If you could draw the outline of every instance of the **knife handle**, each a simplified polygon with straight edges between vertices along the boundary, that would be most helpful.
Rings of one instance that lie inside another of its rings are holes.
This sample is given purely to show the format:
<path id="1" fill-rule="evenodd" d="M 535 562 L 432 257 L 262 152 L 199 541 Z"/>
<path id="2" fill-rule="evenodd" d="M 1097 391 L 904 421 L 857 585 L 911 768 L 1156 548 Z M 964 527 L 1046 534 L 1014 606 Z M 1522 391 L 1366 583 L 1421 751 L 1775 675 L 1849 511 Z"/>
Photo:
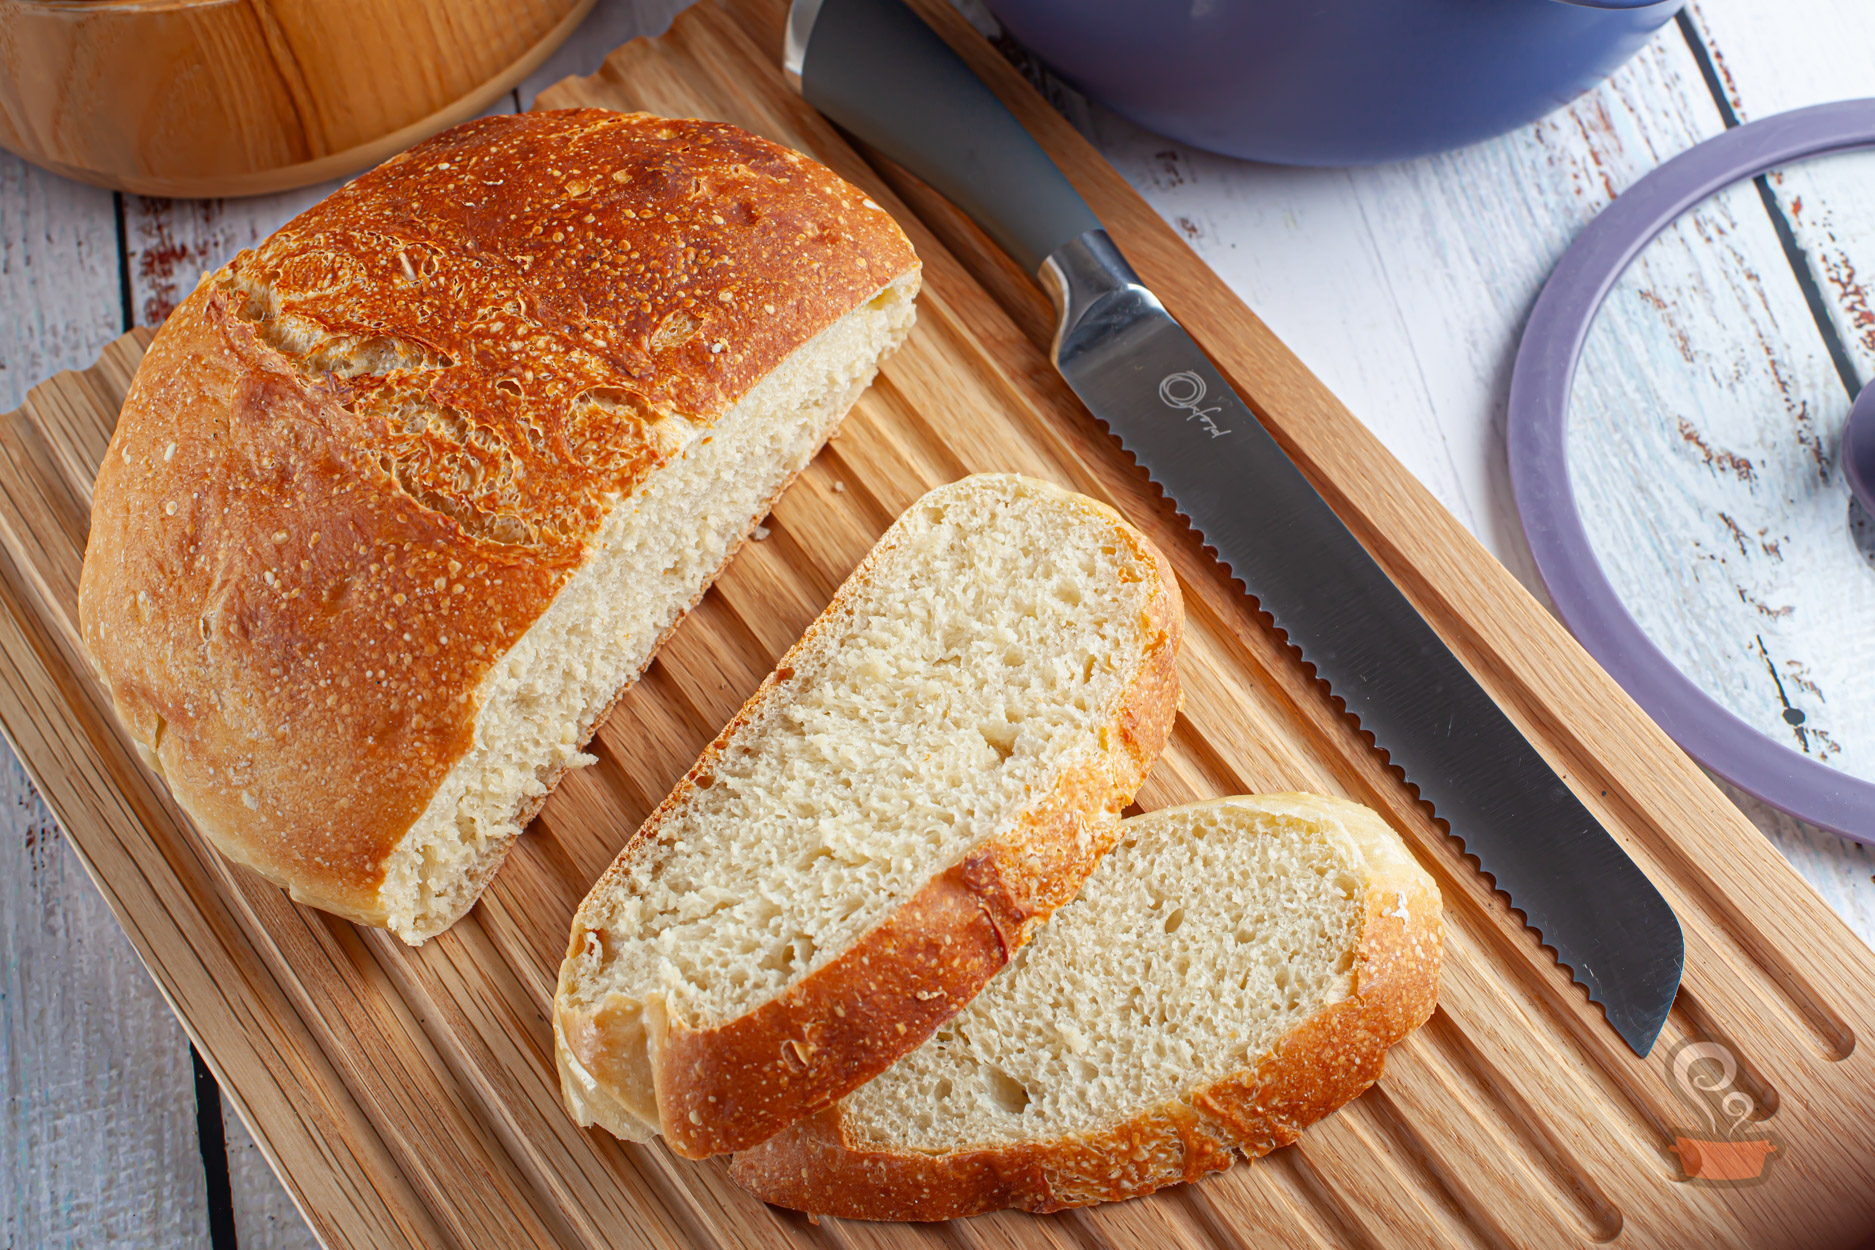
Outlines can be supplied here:
<path id="1" fill-rule="evenodd" d="M 1102 225 L 1089 206 L 1011 112 L 939 36 L 899 0 L 794 0 L 788 18 L 783 64 L 790 82 L 823 115 L 925 181 L 977 221 L 996 243 L 1033 274 L 1062 246 Z"/>

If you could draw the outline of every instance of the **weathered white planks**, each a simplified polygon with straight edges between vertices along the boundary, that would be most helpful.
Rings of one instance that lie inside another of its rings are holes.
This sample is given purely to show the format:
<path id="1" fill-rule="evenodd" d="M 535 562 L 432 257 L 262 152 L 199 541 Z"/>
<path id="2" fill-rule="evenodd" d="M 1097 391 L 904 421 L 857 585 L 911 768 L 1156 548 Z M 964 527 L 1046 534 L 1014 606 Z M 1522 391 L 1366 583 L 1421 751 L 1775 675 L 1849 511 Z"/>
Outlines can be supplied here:
<path id="1" fill-rule="evenodd" d="M 90 365 L 104 345 L 124 331 L 119 296 L 119 263 L 112 193 L 51 176 L 8 153 L 0 152 L 0 310 L 0 412 L 16 408 L 32 385 L 59 370 Z"/>
<path id="2" fill-rule="evenodd" d="M 0 1216 L 9 1246 L 128 1244 L 206 1246 L 205 1188 L 197 1140 L 193 1073 L 187 1038 L 9 750 L 0 766 L 0 1037 L 7 1079 L 5 1124 L 0 1133 Z M 61 180 L 0 152 L 0 404 L 11 410 L 34 382 L 56 370 L 86 365 L 122 330 L 116 231 L 112 194 Z"/>
<path id="3" fill-rule="evenodd" d="M 1687 12 L 1711 53 L 1714 71 L 1737 116 L 1745 122 L 1811 104 L 1875 94 L 1864 49 L 1875 47 L 1875 7 L 1858 0 L 1787 0 L 1775 5 L 1740 3 L 1734 0 L 1694 0 Z M 1875 156 L 1853 155 L 1807 163 L 1772 176 L 1771 185 L 1790 222 L 1862 383 L 1875 377 L 1875 209 Z"/>
<path id="4" fill-rule="evenodd" d="M 1358 414 L 1526 583 L 1539 590 L 1518 528 L 1503 462 L 1502 423 L 1508 372 L 1523 317 L 1552 264 L 1593 212 L 1659 162 L 1723 128 L 1724 118 L 1680 29 L 1671 25 L 1613 79 L 1566 109 L 1514 135 L 1427 160 L 1365 170 L 1305 171 L 1247 165 L 1192 152 L 1092 107 L 1085 122 L 1106 153 Z M 1710 370 L 1705 390 L 1671 377 L 1672 411 L 1731 412 L 1730 429 L 1789 406 L 1824 425 L 1846 412 L 1847 399 L 1770 223 L 1748 187 L 1738 209 L 1712 208 L 1700 220 L 1719 234 L 1699 243 L 1720 272 L 1715 292 L 1686 271 L 1671 276 L 1675 299 L 1663 310 L 1642 277 L 1631 281 L 1604 312 L 1598 345 L 1627 345 L 1627 358 L 1587 360 L 1580 384 L 1582 432 L 1617 445 L 1632 413 L 1660 399 L 1647 391 L 1651 354 L 1678 358 L 1680 338 L 1730 363 L 1732 391 L 1713 400 L 1724 377 Z M 1855 56 L 1841 56 L 1823 91 L 1794 95 L 1787 85 L 1804 78 L 1798 48 L 1875 46 L 1867 8 L 1834 0 L 1805 0 L 1770 11 L 1734 0 L 1703 0 L 1698 15 L 1710 30 L 1732 31 L 1761 54 L 1773 29 L 1790 53 L 1760 74 L 1787 87 L 1771 112 L 1835 94 L 1855 94 Z M 1701 602 L 1700 593 L 1662 595 L 1660 552 L 1688 550 L 1666 521 L 1691 515 L 1723 526 L 1710 509 L 1654 507 L 1639 524 L 1631 498 L 1655 462 L 1607 456 L 1590 486 L 1611 504 L 1599 512 L 1614 572 L 1626 568 L 1633 601 L 1659 607 L 1660 634 L 1671 634 L 1678 602 Z M 1696 623 L 1697 644 L 1679 648 L 1687 664 L 1719 669 L 1741 704 L 1774 731 L 1789 731 L 1762 658 L 1738 647 L 1735 584 Z M 1875 255 L 1858 264 L 1852 244 L 1871 247 L 1868 189 L 1822 187 L 1812 169 L 1807 221 L 1831 223 L 1842 259 L 1819 264 L 1821 273 L 1875 273 Z M 1852 911 L 1852 884 L 1873 895 L 1867 876 L 1834 870 L 1863 857 L 1852 844 L 1821 834 L 1801 846 L 1780 842 L 1834 887 L 1833 900 Z M 1869 638 L 1868 617 L 1838 613 L 1828 656 L 1839 675 L 1875 669 L 1848 639 Z M 1839 321 L 1869 329 L 1850 283 Z M 1875 726 L 1863 719 L 1853 735 L 1875 751 Z M 1850 575 L 1843 550 L 1830 550 L 1829 567 Z M 1818 548 L 1837 536 L 1824 524 L 1812 528 Z M 1720 47 L 1714 63 L 1735 67 L 1740 58 Z M 1872 156 L 1837 163 L 1875 170 Z M 1811 508 L 1839 506 L 1813 491 Z M 1853 710 L 1831 705 L 1833 723 Z M 1682 267 L 1697 263 L 1682 243 Z"/>
<path id="5" fill-rule="evenodd" d="M 1204 253 L 1444 501 L 1534 586 L 1504 475 L 1500 426 L 1507 373 L 1522 315 L 1567 242 L 1613 195 L 1663 160 L 1723 128 L 1723 119 L 1679 30 L 1672 26 L 1608 83 L 1560 113 L 1512 136 L 1432 159 L 1369 170 L 1305 171 L 1256 167 L 1184 151 L 1099 111 L 1093 116 L 1107 152 Z M 1689 672 L 1771 733 L 1788 733 L 1780 691 L 1752 644 L 1762 632 L 1791 694 L 1825 735 L 1875 751 L 1874 705 L 1854 683 L 1875 678 L 1867 647 L 1851 645 L 1875 588 L 1837 524 L 1841 489 L 1807 490 L 1801 421 L 1840 421 L 1847 401 L 1770 223 L 1749 186 L 1663 240 L 1605 309 L 1582 373 L 1571 457 L 1587 517 L 1610 572 L 1654 638 Z M 1720 494 L 1742 463 L 1727 456 L 1742 441 L 1786 489 L 1756 491 L 1752 515 Z M 1792 576 L 1844 583 L 1830 610 L 1801 619 L 1774 615 L 1794 597 L 1785 588 Z M 1769 577 L 1741 571 L 1730 524 L 1798 559 L 1759 558 Z M 1826 666 L 1840 695 L 1828 710 L 1802 690 Z M 1681 376 L 1682 351 L 1702 358 L 1696 376 Z M 1813 747 L 1834 749 L 1811 729 Z"/>
<path id="6" fill-rule="evenodd" d="M 1789 0 L 1770 6 L 1726 0 L 1694 0 L 1687 12 L 1709 50 L 1715 73 L 1736 115 L 1745 121 L 1828 100 L 1873 95 L 1865 49 L 1875 47 L 1875 9 L 1860 0 Z M 1804 255 L 1858 383 L 1875 379 L 1875 305 L 1869 286 L 1875 279 L 1875 154 L 1863 153 L 1808 163 L 1773 175 L 1768 182 Z M 1853 918 L 1875 908 L 1875 852 L 1823 834 L 1748 802 L 1741 804 L 1787 856 L 1866 937 L 1874 931 Z M 1864 616 L 1856 628 L 1865 635 L 1871 627 Z M 1848 389 L 1834 412 L 1846 411 Z"/>
<path id="7" fill-rule="evenodd" d="M 1746 183 L 1694 211 L 1649 247 L 1617 288 L 1590 335 L 1573 403 L 1568 456 L 1576 493 L 1598 560 L 1640 626 L 1683 673 L 1762 733 L 1845 771 L 1875 779 L 1875 576 L 1848 536 L 1848 492 L 1831 463 L 1849 401 L 1823 339 L 1754 187 Z"/>
<path id="8" fill-rule="evenodd" d="M 208 1246 L 204 1176 L 196 1135 L 196 1106 L 189 1043 L 115 920 L 9 751 L 0 776 L 0 930 L 0 1027 L 4 1028 L 6 1111 L 0 1154 L 0 1216 L 10 1247 L 109 1245 Z"/>
<path id="9" fill-rule="evenodd" d="M 1588 346 L 1571 429 L 1570 463 L 1600 561 L 1644 630 L 1700 686 L 1775 740 L 1860 777 L 1875 777 L 1875 578 L 1847 534 L 1848 492 L 1833 461 L 1851 398 L 1756 189 L 1747 183 L 1703 207 L 1648 249 L 1612 298 Z M 1856 375 L 1869 377 L 1874 330 L 1856 259 L 1875 261 L 1875 215 L 1866 208 L 1875 185 L 1875 155 L 1858 153 L 1782 171 L 1771 184 Z M 1812 75 L 1794 72 L 1798 31 L 1805 62 L 1814 62 L 1819 31 L 1781 10 L 1771 22 L 1761 8 L 1710 6 L 1711 64 L 1735 114 L 1746 120 L 1867 89 L 1840 65 Z M 1811 5 L 1849 37 L 1875 38 L 1867 6 Z"/>
<path id="10" fill-rule="evenodd" d="M 1524 314 L 1567 241 L 1621 188 L 1722 125 L 1684 41 L 1670 27 L 1605 84 L 1558 113 L 1503 138 L 1422 160 L 1353 170 L 1304 170 L 1246 164 L 1190 151 L 1096 109 L 1094 132 L 1103 150 L 1374 432 L 1532 588 L 1541 591 L 1524 549 L 1503 462 L 1502 421 L 1509 368 Z"/>
<path id="11" fill-rule="evenodd" d="M 1371 171 L 1303 171 L 1251 166 L 1193 153 L 1091 109 L 1082 114 L 1108 154 L 1278 332 L 1512 568 L 1531 580 L 1501 463 L 1502 400 L 1518 329 L 1543 275 L 1587 216 L 1653 164 L 1722 125 L 1684 40 L 1671 28 L 1612 82 L 1552 119 L 1464 152 Z M 145 1087 L 141 1109 L 120 1110 L 108 1141 L 83 1086 L 38 1112 L 58 1129 L 34 1142 L 10 1119 L 0 1159 L 7 1231 L 14 1244 L 203 1244 L 201 1220 L 172 1238 L 165 1227 L 109 1222 L 110 1201 L 180 1212 L 201 1193 L 186 1045 L 62 843 L 54 843 L 68 868 L 40 884 L 68 915 L 88 904 L 119 949 L 110 964 L 99 941 L 35 944 L 30 963 L 71 985 L 70 1003 L 117 1005 L 115 1033 L 133 1052 L 112 1054 L 64 1033 L 23 1050 L 12 1021 L 21 993 L 6 983 L 7 1064 L 43 1075 L 44 1065 L 118 1062 Z M 52 369 L 87 361 L 119 329 L 118 263 L 110 196 L 30 172 L 0 155 L 0 389 L 8 398 Z M 1875 14 L 1863 0 L 1698 0 L 1693 9 L 1738 112 L 1747 119 L 1823 98 L 1869 93 L 1865 67 L 1875 47 Z M 207 205 L 143 202 L 129 198 L 125 214 L 132 310 L 147 322 L 185 295 L 196 274 L 268 232 L 306 200 L 295 197 Z M 1775 186 L 1820 270 L 1862 377 L 1875 376 L 1875 333 L 1857 275 L 1875 274 L 1868 220 L 1872 174 L 1823 175 L 1815 169 L 1787 174 Z M 1864 937 L 1875 936 L 1875 855 L 1747 803 L 1747 811 Z M 227 1136 L 240 1238 L 248 1246 L 310 1245 L 307 1232 L 238 1123 L 228 1116 Z M 603 0 L 590 23 L 521 94 L 523 102 L 557 73 L 588 69 L 617 41 L 663 28 L 682 0 Z M 32 805 L 16 805 L 0 779 L 0 834 L 12 869 L 0 909 L 12 969 Z M 62 1227 L 19 1223 L 28 1191 L 50 1193 L 53 1171 L 75 1203 Z M 173 1130 L 187 1147 L 166 1172 L 138 1142 Z M 1737 244 L 1780 293 L 1780 259 L 1753 236 Z M 172 1113 L 150 1101 L 147 1088 L 172 1079 L 178 1097 Z M 180 1047 L 173 1072 L 144 1062 L 148 1047 Z M 1801 366 L 1815 395 L 1828 390 L 1807 354 Z M 1661 333 L 1664 320 L 1629 322 L 1635 335 Z M 75 262 L 52 270 L 33 258 L 57 253 Z M 1613 385 L 1592 366 L 1590 385 Z"/>
<path id="12" fill-rule="evenodd" d="M 295 1207 L 264 1154 L 238 1116 L 227 1111 L 224 1104 L 224 1129 L 233 1206 L 240 1250 L 318 1250 L 319 1243 L 305 1219 Z"/>
<path id="13" fill-rule="evenodd" d="M 582 26 L 537 69 L 519 84 L 516 93 L 516 108 L 532 108 L 536 94 L 570 76 L 586 77 L 597 71 L 611 51 L 634 38 L 662 34 L 690 0 L 599 0 Z"/>
<path id="14" fill-rule="evenodd" d="M 219 266 L 244 247 L 253 246 L 294 215 L 341 185 L 341 179 L 294 191 L 236 200 L 178 200 L 130 195 L 124 197 L 126 262 L 134 324 L 157 326 L 188 295 L 204 272 Z"/>

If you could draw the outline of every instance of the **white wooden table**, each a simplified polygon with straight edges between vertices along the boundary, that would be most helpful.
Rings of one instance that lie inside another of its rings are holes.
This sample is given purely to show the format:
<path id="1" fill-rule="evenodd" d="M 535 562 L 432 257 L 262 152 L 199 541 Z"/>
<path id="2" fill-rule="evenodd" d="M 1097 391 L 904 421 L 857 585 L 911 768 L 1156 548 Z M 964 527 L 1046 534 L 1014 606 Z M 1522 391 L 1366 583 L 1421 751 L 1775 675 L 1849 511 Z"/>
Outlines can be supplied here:
<path id="1" fill-rule="evenodd" d="M 1057 91 L 1060 104 L 1244 298 L 1503 562 L 1541 594 L 1518 528 L 1503 454 L 1505 395 L 1519 328 L 1544 276 L 1583 223 L 1652 166 L 1730 124 L 1825 100 L 1872 94 L 1865 67 L 1875 59 L 1875 6 L 1864 0 L 1699 0 L 1604 86 L 1522 132 L 1452 154 L 1370 170 L 1316 171 L 1249 165 L 1194 152 Z M 7 1246 L 311 1246 L 314 1240 L 237 1120 L 227 1117 L 181 1030 L 10 753 L 0 753 L 0 1039 L 7 1075 L 6 1125 L 0 1135 L 0 1210 Z M 1577 393 L 1577 418 L 1589 440 L 1640 413 L 1691 411 L 1704 428 L 1756 431 L 1771 440 L 1838 428 L 1856 380 L 1875 377 L 1875 314 L 1859 275 L 1875 272 L 1875 154 L 1819 162 L 1725 196 L 1652 249 L 1603 314 Z M 248 201 L 167 203 L 70 184 L 0 153 L 0 411 L 15 406 L 31 384 L 59 369 L 85 365 L 131 323 L 157 323 L 207 268 L 263 236 L 327 188 Z M 1742 539 L 1717 576 L 1765 609 L 1773 647 L 1745 661 L 1709 640 L 1731 636 L 1721 608 L 1689 615 L 1682 598 L 1660 597 L 1648 628 L 1691 639 L 1688 663 L 1711 664 L 1713 681 L 1741 681 L 1740 701 L 1769 697 L 1754 678 L 1779 661 L 1809 684 L 1845 759 L 1875 757 L 1874 699 L 1854 709 L 1857 648 L 1791 657 L 1776 653 L 1786 566 Z M 1865 940 L 1875 940 L 1875 854 L 1743 799 L 1750 816 Z M 544 83 L 593 68 L 605 48 L 664 26 L 679 0 L 610 0 L 561 55 L 508 103 L 521 108 Z M 1598 539 L 1617 551 L 1704 542 L 1695 525 L 1655 498 L 1603 518 Z M 1637 490 L 1705 489 L 1681 467 L 1636 478 Z M 1733 451 L 1708 446 L 1701 462 L 1721 488 Z M 1644 581 L 1660 571 L 1637 556 L 1615 578 Z"/>

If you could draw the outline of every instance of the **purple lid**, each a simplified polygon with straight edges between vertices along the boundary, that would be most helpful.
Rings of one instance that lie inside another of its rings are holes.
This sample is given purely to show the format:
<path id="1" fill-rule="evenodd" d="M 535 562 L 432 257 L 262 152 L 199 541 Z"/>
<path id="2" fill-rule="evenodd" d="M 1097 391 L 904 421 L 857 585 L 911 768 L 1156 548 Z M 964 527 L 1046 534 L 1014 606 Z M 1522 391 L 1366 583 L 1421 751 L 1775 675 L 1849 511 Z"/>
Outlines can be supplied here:
<path id="1" fill-rule="evenodd" d="M 1648 639 L 1617 596 L 1593 553 L 1575 501 L 1566 456 L 1566 423 L 1576 364 L 1599 307 L 1633 259 L 1681 214 L 1726 187 L 1787 163 L 1875 144 L 1875 98 L 1802 108 L 1729 130 L 1666 162 L 1619 196 L 1570 246 L 1540 294 L 1523 334 L 1510 386 L 1507 448 L 1516 503 L 1538 570 L 1566 625 L 1581 643 L 1654 720 L 1690 754 L 1736 786 L 1808 822 L 1855 839 L 1875 843 L 1875 783 L 1853 777 L 1768 738 L 1694 684 Z"/>

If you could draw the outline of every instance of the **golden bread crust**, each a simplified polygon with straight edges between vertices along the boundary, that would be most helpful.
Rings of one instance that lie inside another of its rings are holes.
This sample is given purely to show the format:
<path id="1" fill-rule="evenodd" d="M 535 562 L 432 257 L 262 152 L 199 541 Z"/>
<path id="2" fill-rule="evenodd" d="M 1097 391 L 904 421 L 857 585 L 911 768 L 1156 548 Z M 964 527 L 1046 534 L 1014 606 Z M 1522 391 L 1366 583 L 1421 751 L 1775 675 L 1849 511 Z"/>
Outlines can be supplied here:
<path id="1" fill-rule="evenodd" d="M 658 1103 L 658 1130 L 677 1154 L 694 1159 L 744 1149 L 836 1101 L 918 1046 L 971 999 L 1054 910 L 1071 899 L 1119 835 L 1118 818 L 1165 747 L 1180 702 L 1176 664 L 1183 633 L 1182 598 L 1168 559 L 1116 512 L 1093 500 L 1074 498 L 1116 528 L 1150 567 L 1154 586 L 1144 611 L 1145 660 L 1119 702 L 1104 751 L 1083 766 L 1068 768 L 1009 832 L 989 841 L 932 881 L 844 953 L 762 1007 L 714 1029 L 687 1029 L 656 1018 L 643 1033 L 636 1008 L 579 1010 L 567 1001 L 572 959 L 588 941 L 587 908 L 576 917 L 555 1003 L 556 1050 L 571 1108 L 618 1130 L 638 1127 L 621 1117 L 619 1094 L 648 1044 Z M 601 898 L 629 869 L 634 849 L 654 843 L 661 823 L 724 753 L 740 729 L 760 717 L 772 690 L 793 676 L 792 660 L 845 615 L 890 546 L 882 542 L 857 568 L 839 592 L 588 893 Z M 573 1066 L 592 1080 L 574 1097 Z"/>
<path id="2" fill-rule="evenodd" d="M 839 1105 L 830 1106 L 735 1157 L 730 1175 L 765 1201 L 819 1215 L 872 1220 L 945 1220 L 1011 1207 L 1041 1212 L 1139 1196 L 1228 1167 L 1238 1154 L 1254 1158 L 1295 1140 L 1304 1128 L 1357 1096 L 1381 1077 L 1386 1051 L 1425 1021 L 1436 1005 L 1442 942 L 1441 901 L 1429 876 L 1408 862 L 1378 870 L 1365 893 L 1354 993 L 1295 1026 L 1255 1067 L 1239 1071 L 1101 1132 L 942 1155 L 872 1148 L 850 1139 Z M 1358 839 L 1394 838 L 1372 813 L 1354 804 L 1313 796 L 1267 796 L 1332 807 Z"/>
<path id="3" fill-rule="evenodd" d="M 380 893 L 389 854 L 471 743 L 482 682 L 583 563 L 605 514 L 792 352 L 918 263 L 887 214 L 824 167 L 731 126 L 590 109 L 486 118 L 446 132 L 353 181 L 205 280 L 157 334 L 132 386 L 97 481 L 79 604 L 82 633 L 127 727 L 194 819 L 223 851 L 293 890 L 295 897 L 368 924 L 387 923 Z"/>

